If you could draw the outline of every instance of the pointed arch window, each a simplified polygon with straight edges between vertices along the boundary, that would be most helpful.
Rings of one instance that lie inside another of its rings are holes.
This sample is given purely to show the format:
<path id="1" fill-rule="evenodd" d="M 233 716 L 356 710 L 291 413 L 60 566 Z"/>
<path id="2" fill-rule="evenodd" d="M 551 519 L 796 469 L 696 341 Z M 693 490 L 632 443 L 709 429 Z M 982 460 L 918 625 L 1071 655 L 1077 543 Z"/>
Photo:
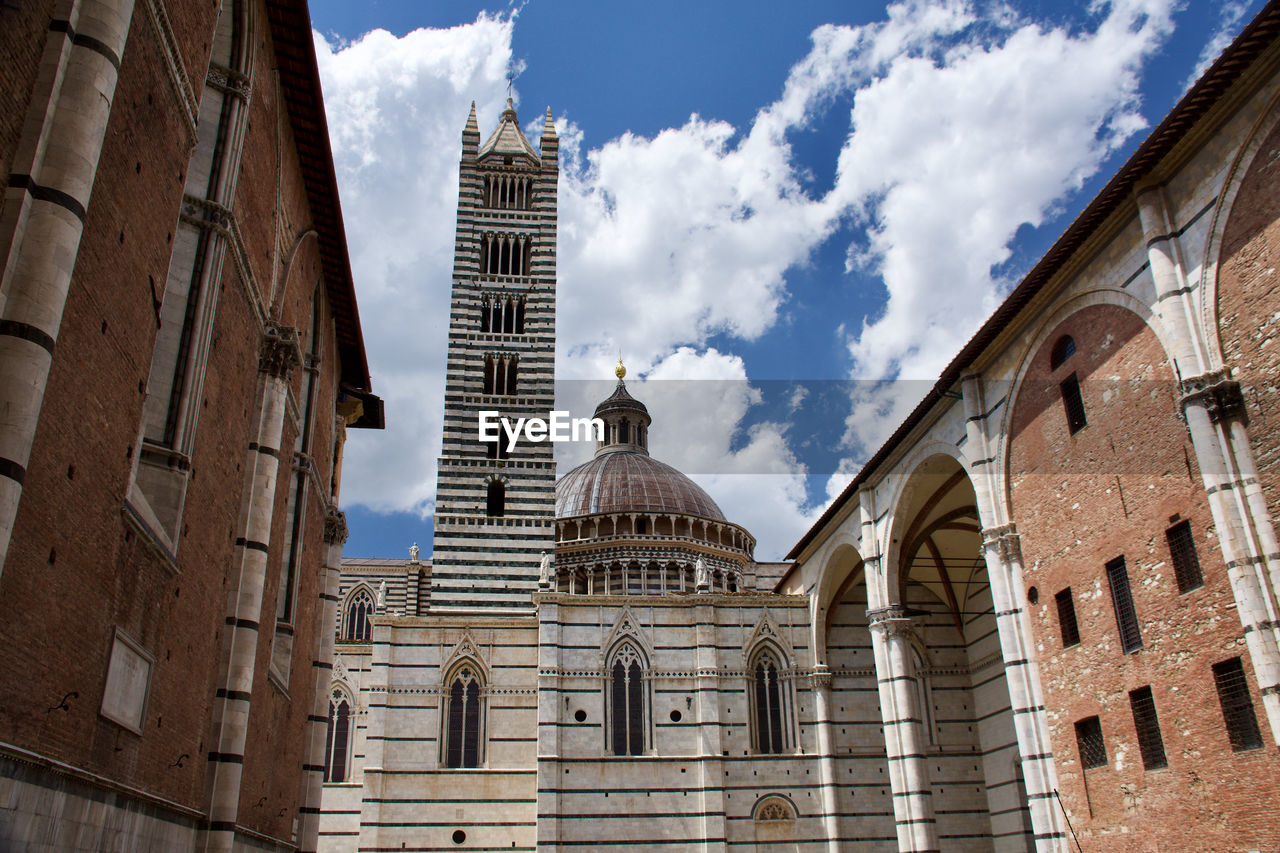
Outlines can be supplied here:
<path id="1" fill-rule="evenodd" d="M 348 602 L 343 623 L 343 640 L 350 642 L 364 642 L 371 640 L 371 631 L 370 618 L 374 611 L 374 602 L 373 597 L 367 589 L 362 588 L 353 594 Z"/>
<path id="2" fill-rule="evenodd" d="M 782 656 L 772 646 L 764 646 L 753 656 L 749 669 L 751 681 L 749 703 L 751 711 L 752 741 L 756 752 L 764 754 L 782 753 L 791 747 L 789 685 L 781 678 L 783 669 Z"/>
<path id="3" fill-rule="evenodd" d="M 608 704 L 609 710 L 609 743 L 612 754 L 621 756 L 643 755 L 645 750 L 647 723 L 647 698 L 644 683 L 644 659 L 633 645 L 624 642 L 614 653 L 610 667 Z"/>
<path id="4" fill-rule="evenodd" d="M 340 783 L 348 780 L 349 759 L 351 742 L 351 702 L 345 691 L 335 686 L 330 697 L 325 746 L 324 765 L 324 783 Z"/>
<path id="5" fill-rule="evenodd" d="M 483 757 L 482 752 L 484 717 L 484 699 L 479 668 L 472 661 L 465 661 L 454 669 L 446 683 L 445 698 L 446 706 L 444 715 L 445 725 L 443 752 L 445 766 L 451 768 L 479 768 Z"/>

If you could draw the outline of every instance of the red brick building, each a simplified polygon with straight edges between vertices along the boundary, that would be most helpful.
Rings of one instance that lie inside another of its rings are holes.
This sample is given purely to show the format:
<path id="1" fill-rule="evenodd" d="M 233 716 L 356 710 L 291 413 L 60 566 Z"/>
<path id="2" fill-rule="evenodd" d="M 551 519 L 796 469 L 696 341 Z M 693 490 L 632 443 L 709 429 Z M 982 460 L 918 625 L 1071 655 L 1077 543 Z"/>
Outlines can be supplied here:
<path id="1" fill-rule="evenodd" d="M 125 0 L 23 1 L 0 10 L 0 158 L 8 180 L 0 218 L 0 639 L 6 650 L 6 676 L 0 682 L 0 847 L 19 850 L 40 842 L 58 850 L 314 849 L 337 572 L 346 525 L 336 507 L 345 429 L 381 426 L 381 403 L 371 394 L 306 6 L 292 0 L 227 0 L 221 4 Z"/>
<path id="2" fill-rule="evenodd" d="M 853 671 L 846 661 L 850 644 L 873 648 L 899 849 L 1175 850 L 1272 850 L 1280 848 L 1280 752 L 1280 554 L 1273 520 L 1280 511 L 1280 291 L 1280 5 L 1272 1 L 1191 89 L 959 354 L 926 397 L 789 555 L 798 561 L 778 589 L 812 596 L 818 657 L 838 684 Z M 985 840 L 957 834 L 975 811 L 963 803 L 963 783 L 978 783 L 991 828 Z M 960 723 L 989 733 L 963 762 L 947 731 Z M 1030 832 L 1007 817 L 1024 802 L 1030 813 Z M 959 680 L 940 695 L 942 678 Z"/>

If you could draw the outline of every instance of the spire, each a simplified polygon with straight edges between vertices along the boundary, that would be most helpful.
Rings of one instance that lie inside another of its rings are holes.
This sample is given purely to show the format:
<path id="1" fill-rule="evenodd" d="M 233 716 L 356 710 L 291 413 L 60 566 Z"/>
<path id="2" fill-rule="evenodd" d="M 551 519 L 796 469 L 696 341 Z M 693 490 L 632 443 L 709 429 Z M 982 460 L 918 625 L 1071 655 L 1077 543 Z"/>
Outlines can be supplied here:
<path id="1" fill-rule="evenodd" d="M 474 158 L 479 144 L 480 135 L 476 115 L 475 101 L 472 101 L 469 115 L 462 134 L 463 150 L 464 158 Z"/>
<path id="2" fill-rule="evenodd" d="M 479 149 L 479 157 L 483 158 L 490 155 L 498 155 L 506 157 L 516 155 L 529 158 L 536 164 L 539 160 L 539 155 L 520 129 L 512 98 L 508 97 L 506 106 L 501 115 L 497 128 Z"/>
<path id="3" fill-rule="evenodd" d="M 548 105 L 546 112 L 542 137 L 543 140 L 556 139 L 557 135 L 552 117 L 550 108 Z"/>
<path id="4" fill-rule="evenodd" d="M 626 369 L 620 358 L 614 372 L 618 379 L 616 387 L 612 394 L 597 406 L 594 415 L 605 422 L 605 440 L 597 444 L 596 456 L 617 451 L 638 452 L 648 456 L 647 433 L 651 418 L 645 405 L 631 396 L 625 384 Z"/>

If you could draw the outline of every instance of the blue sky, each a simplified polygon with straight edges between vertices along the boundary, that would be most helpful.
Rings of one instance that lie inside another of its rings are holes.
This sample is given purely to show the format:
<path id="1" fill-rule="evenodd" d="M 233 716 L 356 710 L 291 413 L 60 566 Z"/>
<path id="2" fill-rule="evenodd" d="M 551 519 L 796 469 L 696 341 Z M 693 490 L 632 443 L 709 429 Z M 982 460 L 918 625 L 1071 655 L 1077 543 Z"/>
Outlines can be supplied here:
<path id="1" fill-rule="evenodd" d="M 350 434 L 341 498 L 351 526 L 348 556 L 403 556 L 414 540 L 429 554 L 440 421 L 460 134 L 472 99 L 485 136 L 494 127 L 509 88 L 531 139 L 549 105 L 562 138 L 557 404 L 578 414 L 604 394 L 619 350 L 629 363 L 629 384 L 655 415 L 650 449 L 703 484 L 731 518 L 754 532 L 762 559 L 782 555 L 923 393 L 931 380 L 1262 2 L 1123 0 L 1092 5 L 1054 2 L 674 3 L 527 2 L 517 7 L 459 2 L 319 2 L 311 5 L 338 177 L 375 390 L 387 400 L 387 431 Z M 588 455 L 586 447 L 559 445 L 560 472 Z"/>

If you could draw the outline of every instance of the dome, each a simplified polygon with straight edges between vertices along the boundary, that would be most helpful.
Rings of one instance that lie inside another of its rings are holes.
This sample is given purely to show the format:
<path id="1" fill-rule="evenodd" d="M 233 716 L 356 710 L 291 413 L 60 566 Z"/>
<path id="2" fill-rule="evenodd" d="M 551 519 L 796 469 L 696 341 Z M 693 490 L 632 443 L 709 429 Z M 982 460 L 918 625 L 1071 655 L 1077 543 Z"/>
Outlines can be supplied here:
<path id="1" fill-rule="evenodd" d="M 719 508 L 706 492 L 681 472 L 641 452 L 619 450 L 600 455 L 565 474 L 556 484 L 555 515 L 562 518 L 598 513 L 625 512 L 652 512 L 694 515 L 721 521 L 727 520 Z"/>

